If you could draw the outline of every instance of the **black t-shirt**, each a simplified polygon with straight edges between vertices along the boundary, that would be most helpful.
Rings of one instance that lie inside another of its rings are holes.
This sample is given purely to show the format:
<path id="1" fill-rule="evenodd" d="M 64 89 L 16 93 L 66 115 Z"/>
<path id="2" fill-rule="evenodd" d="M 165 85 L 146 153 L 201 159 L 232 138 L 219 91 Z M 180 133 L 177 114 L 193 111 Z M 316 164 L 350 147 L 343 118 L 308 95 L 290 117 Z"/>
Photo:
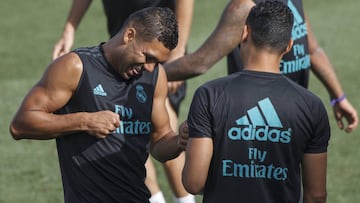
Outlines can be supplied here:
<path id="1" fill-rule="evenodd" d="M 285 55 L 282 60 L 280 65 L 280 69 L 282 73 L 297 83 L 306 88 L 308 87 L 310 62 L 310 58 L 307 37 L 307 29 L 304 15 L 303 8 L 302 0 L 280 0 L 290 8 L 293 13 L 294 17 L 294 23 L 292 33 L 292 38 L 294 42 L 293 46 L 290 52 Z M 239 47 L 237 47 L 228 55 L 227 59 L 228 67 L 228 71 L 230 74 L 239 71 L 243 69 L 243 65 L 240 59 Z M 254 0 L 255 3 L 258 3 L 264 0 Z"/>
<path id="2" fill-rule="evenodd" d="M 319 98 L 281 74 L 247 71 L 243 71 L 209 82 L 202 86 L 196 91 L 189 112 L 188 121 L 190 137 L 204 137 L 213 139 L 214 148 L 206 184 L 204 190 L 204 203 L 227 202 L 242 202 L 246 203 L 259 202 L 273 203 L 286 202 L 298 203 L 301 193 L 300 166 L 304 153 L 319 153 L 326 152 L 330 135 L 330 130 L 327 113 L 323 104 Z"/>
<path id="3" fill-rule="evenodd" d="M 56 113 L 63 114 L 78 112 L 95 112 L 103 110 L 110 110 L 120 115 L 120 127 L 104 139 L 98 139 L 84 132 L 79 132 L 56 138 L 64 191 L 64 198 L 66 203 L 105 202 L 113 203 L 132 202 L 148 202 L 150 193 L 144 183 L 146 172 L 144 165 L 148 156 L 150 136 L 152 129 L 151 116 L 154 92 L 158 74 L 158 67 L 152 73 L 144 71 L 140 77 L 129 80 L 124 79 L 112 69 L 105 59 L 100 45 L 93 47 L 76 49 L 74 52 L 78 54 L 83 64 L 83 72 L 76 91 L 69 102 Z"/>

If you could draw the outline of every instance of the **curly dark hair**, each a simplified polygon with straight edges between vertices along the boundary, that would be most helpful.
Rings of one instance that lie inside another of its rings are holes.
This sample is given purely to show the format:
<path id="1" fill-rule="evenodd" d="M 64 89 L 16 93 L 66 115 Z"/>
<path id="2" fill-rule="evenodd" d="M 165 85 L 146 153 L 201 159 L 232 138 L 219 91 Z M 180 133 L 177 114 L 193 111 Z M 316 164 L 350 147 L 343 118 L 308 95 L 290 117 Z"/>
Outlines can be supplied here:
<path id="1" fill-rule="evenodd" d="M 149 42 L 156 39 L 163 43 L 165 47 L 170 50 L 174 49 L 177 45 L 178 41 L 178 27 L 176 17 L 173 11 L 166 7 L 147 7 L 149 8 L 142 9 L 130 15 L 125 22 L 124 25 L 132 24 L 140 35 L 145 41 Z"/>
<path id="2" fill-rule="evenodd" d="M 291 35 L 294 19 L 293 15 L 289 7 L 279 1 L 266 1 L 258 4 L 252 8 L 248 16 L 246 23 L 251 29 L 251 36 L 253 40 L 254 45 L 258 47 L 268 47 L 272 49 L 281 53 L 285 50 L 291 38 Z"/>

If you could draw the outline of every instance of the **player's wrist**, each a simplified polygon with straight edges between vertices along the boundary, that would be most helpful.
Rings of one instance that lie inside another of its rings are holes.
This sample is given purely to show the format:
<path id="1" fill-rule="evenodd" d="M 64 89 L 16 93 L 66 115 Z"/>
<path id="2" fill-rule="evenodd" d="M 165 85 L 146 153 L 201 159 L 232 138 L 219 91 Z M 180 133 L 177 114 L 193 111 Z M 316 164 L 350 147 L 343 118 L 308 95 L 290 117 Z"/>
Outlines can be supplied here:
<path id="1" fill-rule="evenodd" d="M 330 104 L 332 107 L 339 103 L 345 99 L 346 99 L 346 95 L 344 94 L 343 93 L 340 97 L 331 99 L 330 102 Z"/>

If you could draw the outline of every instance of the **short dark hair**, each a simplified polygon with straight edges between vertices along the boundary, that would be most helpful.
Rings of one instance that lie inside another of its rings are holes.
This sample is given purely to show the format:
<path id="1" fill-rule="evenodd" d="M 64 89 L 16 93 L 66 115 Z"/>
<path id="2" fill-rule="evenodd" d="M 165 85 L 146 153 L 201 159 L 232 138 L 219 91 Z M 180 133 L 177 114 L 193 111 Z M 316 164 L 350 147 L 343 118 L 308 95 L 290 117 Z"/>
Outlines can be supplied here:
<path id="1" fill-rule="evenodd" d="M 292 13 L 288 6 L 279 1 L 266 1 L 258 4 L 251 9 L 247 19 L 246 23 L 251 29 L 251 35 L 253 42 L 256 47 L 264 48 L 266 47 L 271 49 L 280 53 L 285 50 L 291 38 L 291 34 L 293 25 L 294 18 Z"/>
<path id="2" fill-rule="evenodd" d="M 141 36 L 143 40 L 149 42 L 156 39 L 164 44 L 164 46 L 170 50 L 174 49 L 177 45 L 178 41 L 178 27 L 176 17 L 174 12 L 170 9 L 166 7 L 149 7 L 135 12 L 128 17 L 124 24 L 125 26 L 130 25 L 134 26 L 137 32 Z"/>

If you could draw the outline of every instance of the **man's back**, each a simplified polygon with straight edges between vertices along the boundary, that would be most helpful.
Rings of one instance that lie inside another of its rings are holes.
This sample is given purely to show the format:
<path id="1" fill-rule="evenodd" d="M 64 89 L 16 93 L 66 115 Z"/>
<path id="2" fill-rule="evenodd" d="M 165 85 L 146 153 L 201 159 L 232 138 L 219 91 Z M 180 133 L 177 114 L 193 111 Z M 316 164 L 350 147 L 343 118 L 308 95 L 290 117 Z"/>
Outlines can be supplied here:
<path id="1" fill-rule="evenodd" d="M 206 84 L 198 90 L 192 104 L 188 121 L 190 138 L 201 137 L 209 134 L 214 143 L 212 163 L 209 169 L 209 175 L 204 190 L 204 202 L 218 202 L 222 200 L 228 202 L 242 201 L 247 202 L 298 202 L 301 194 L 300 173 L 300 166 L 304 153 L 317 153 L 326 152 L 329 135 L 329 126 L 325 109 L 320 99 L 280 74 L 262 72 L 244 71 Z"/>

